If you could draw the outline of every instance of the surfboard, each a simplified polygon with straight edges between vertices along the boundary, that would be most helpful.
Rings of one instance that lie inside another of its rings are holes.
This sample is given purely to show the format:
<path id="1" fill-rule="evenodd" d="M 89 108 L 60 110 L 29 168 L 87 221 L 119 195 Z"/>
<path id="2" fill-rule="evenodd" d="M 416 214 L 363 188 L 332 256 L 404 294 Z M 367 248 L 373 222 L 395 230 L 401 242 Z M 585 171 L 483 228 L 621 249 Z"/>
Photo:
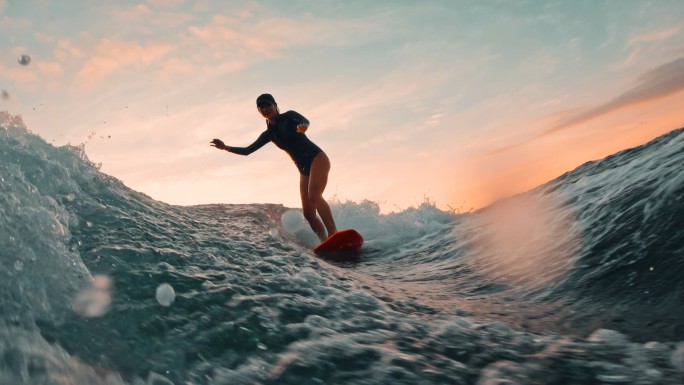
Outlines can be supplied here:
<path id="1" fill-rule="evenodd" d="M 338 231 L 316 246 L 313 250 L 318 253 L 322 252 L 341 251 L 351 251 L 359 249 L 363 244 L 364 240 L 360 233 L 353 229 L 347 229 L 345 230 Z"/>

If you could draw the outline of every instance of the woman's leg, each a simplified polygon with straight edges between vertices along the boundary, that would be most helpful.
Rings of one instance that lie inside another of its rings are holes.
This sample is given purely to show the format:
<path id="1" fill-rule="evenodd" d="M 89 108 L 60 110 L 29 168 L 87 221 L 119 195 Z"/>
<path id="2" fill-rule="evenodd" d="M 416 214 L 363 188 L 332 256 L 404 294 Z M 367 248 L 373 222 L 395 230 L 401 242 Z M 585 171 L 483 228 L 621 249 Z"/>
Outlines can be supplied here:
<path id="1" fill-rule="evenodd" d="M 305 218 L 321 241 L 327 237 L 323 223 L 318 218 L 316 214 L 316 207 L 313 201 L 309 197 L 308 193 L 309 187 L 309 176 L 300 175 L 300 192 L 302 203 L 303 213 Z"/>
<path id="2" fill-rule="evenodd" d="M 324 152 L 320 152 L 313 160 L 311 167 L 308 184 L 308 196 L 321 218 L 329 236 L 333 234 L 337 231 L 336 226 L 329 206 L 322 195 L 328 182 L 328 176 L 331 166 L 329 159 Z"/>

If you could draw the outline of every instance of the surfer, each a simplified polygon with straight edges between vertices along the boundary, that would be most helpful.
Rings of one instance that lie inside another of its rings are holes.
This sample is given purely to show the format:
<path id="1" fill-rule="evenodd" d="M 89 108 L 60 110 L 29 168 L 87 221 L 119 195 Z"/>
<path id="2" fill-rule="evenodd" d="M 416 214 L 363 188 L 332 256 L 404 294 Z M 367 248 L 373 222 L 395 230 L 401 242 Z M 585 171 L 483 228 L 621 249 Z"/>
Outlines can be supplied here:
<path id="1" fill-rule="evenodd" d="M 331 165 L 327 155 L 305 135 L 310 123 L 305 117 L 294 111 L 288 111 L 281 114 L 274 98 L 269 94 L 262 94 L 256 99 L 257 109 L 266 120 L 267 128 L 249 147 L 239 147 L 227 146 L 219 139 L 214 139 L 209 143 L 218 149 L 241 155 L 248 155 L 259 149 L 269 142 L 273 142 L 277 146 L 289 154 L 299 171 L 300 175 L 300 192 L 304 216 L 317 236 L 322 241 L 337 231 L 335 223 L 329 206 L 322 195 L 326 186 Z M 316 216 L 317 211 L 321 219 Z"/>

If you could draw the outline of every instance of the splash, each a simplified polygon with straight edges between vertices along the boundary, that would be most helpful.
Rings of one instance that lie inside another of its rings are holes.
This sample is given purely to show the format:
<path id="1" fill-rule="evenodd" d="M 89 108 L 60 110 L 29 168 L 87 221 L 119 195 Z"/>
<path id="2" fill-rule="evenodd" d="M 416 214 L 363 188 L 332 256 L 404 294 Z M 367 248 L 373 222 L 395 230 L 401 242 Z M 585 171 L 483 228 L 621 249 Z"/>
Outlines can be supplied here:
<path id="1" fill-rule="evenodd" d="M 512 287 L 521 286 L 528 288 L 542 288 L 551 283 L 561 281 L 571 268 L 581 244 L 581 236 L 576 227 L 576 219 L 560 195 L 522 195 L 495 203 L 469 218 L 455 234 L 466 239 L 467 256 L 464 260 L 477 270 L 489 275 L 493 280 L 508 284 Z"/>

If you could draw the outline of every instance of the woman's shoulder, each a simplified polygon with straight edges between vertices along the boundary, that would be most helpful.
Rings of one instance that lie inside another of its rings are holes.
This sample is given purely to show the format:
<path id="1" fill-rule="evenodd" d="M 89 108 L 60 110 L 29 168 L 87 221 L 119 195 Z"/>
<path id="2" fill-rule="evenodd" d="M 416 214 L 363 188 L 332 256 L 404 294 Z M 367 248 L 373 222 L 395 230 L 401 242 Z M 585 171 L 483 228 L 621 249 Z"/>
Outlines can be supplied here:
<path id="1" fill-rule="evenodd" d="M 308 123 L 308 121 L 304 116 L 297 112 L 292 110 L 289 110 L 282 114 L 286 119 L 295 121 L 298 123 Z"/>

